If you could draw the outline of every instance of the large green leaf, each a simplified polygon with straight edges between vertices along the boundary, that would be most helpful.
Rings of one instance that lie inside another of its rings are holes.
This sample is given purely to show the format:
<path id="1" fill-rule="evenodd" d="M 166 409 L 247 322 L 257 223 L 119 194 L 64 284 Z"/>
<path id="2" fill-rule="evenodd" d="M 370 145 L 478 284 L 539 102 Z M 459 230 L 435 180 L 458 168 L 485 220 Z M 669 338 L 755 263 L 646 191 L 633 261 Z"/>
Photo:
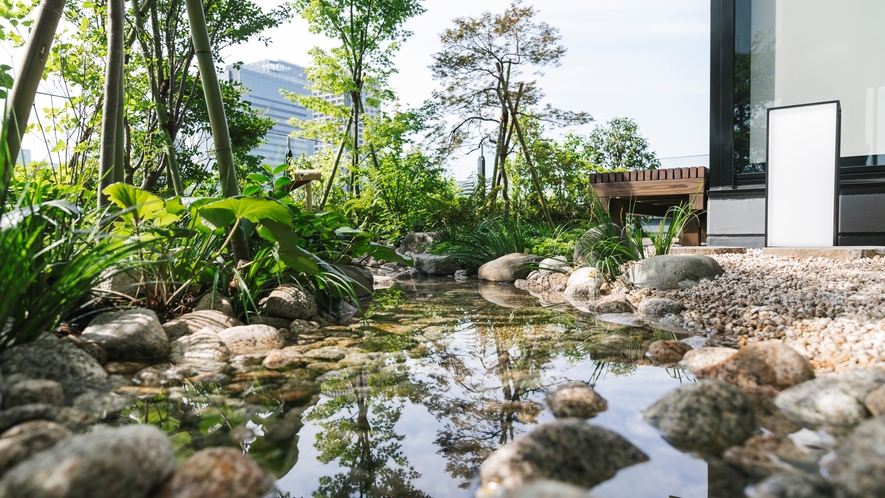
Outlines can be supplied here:
<path id="1" fill-rule="evenodd" d="M 291 212 L 283 205 L 275 200 L 263 197 L 255 197 L 237 196 L 213 202 L 202 206 L 199 210 L 199 214 L 207 225 L 216 228 L 231 226 L 239 219 L 247 219 L 255 223 L 260 223 L 266 220 L 271 220 L 291 228 L 292 219 Z"/>
<path id="2" fill-rule="evenodd" d="M 414 262 L 413 259 L 402 255 L 396 252 L 395 249 L 384 245 L 373 242 L 370 242 L 367 254 L 379 260 L 394 262 L 409 266 L 413 266 Z"/>
<path id="3" fill-rule="evenodd" d="M 280 258 L 286 265 L 295 270 L 305 274 L 313 275 L 320 271 L 316 256 L 299 245 L 301 241 L 300 237 L 293 232 L 291 227 L 270 219 L 265 219 L 262 223 L 258 230 L 259 235 L 267 240 L 278 243 Z"/>
<path id="4" fill-rule="evenodd" d="M 113 202 L 121 208 L 128 210 L 138 220 L 148 219 L 164 208 L 165 204 L 161 198 L 148 192 L 124 183 L 116 183 L 104 189 L 103 192 Z"/>

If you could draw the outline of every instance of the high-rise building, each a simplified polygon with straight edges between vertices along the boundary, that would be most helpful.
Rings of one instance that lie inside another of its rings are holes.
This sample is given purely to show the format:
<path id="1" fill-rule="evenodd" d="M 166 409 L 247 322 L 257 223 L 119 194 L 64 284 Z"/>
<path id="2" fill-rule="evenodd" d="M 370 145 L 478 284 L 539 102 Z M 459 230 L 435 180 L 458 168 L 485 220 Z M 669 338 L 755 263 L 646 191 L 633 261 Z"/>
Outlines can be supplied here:
<path id="1" fill-rule="evenodd" d="M 280 60 L 267 59 L 242 65 L 238 68 L 232 65 L 225 67 L 227 80 L 238 81 L 250 91 L 244 98 L 249 101 L 254 109 L 265 111 L 267 116 L 275 121 L 273 127 L 268 133 L 263 144 L 252 151 L 254 155 L 264 157 L 263 162 L 272 165 L 284 164 L 288 145 L 294 157 L 314 154 L 315 144 L 312 140 L 297 138 L 287 138 L 296 129 L 287 122 L 292 117 L 306 121 L 313 118 L 311 111 L 287 98 L 279 92 L 282 90 L 303 95 L 311 95 L 304 67 Z"/>
<path id="2" fill-rule="evenodd" d="M 352 100 L 350 95 L 335 95 L 323 92 L 314 91 L 312 95 L 320 97 L 329 102 L 336 105 L 343 105 L 347 107 L 352 107 Z M 319 112 L 314 112 L 312 116 L 312 120 L 327 121 L 332 119 L 331 117 Z M 364 136 L 365 126 L 361 119 L 359 126 L 359 145 L 364 145 Z M 365 114 L 370 117 L 376 116 L 379 110 L 373 107 L 365 107 Z M 339 131 L 344 131 L 345 125 L 339 126 Z M 318 146 L 328 146 L 330 144 L 322 143 Z"/>

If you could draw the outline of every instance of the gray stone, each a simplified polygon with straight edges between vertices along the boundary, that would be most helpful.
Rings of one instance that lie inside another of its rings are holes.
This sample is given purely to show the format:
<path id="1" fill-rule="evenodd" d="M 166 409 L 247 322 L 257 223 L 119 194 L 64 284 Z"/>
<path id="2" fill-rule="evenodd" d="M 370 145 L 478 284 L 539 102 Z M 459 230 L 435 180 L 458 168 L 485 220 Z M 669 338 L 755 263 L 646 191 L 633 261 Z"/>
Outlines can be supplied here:
<path id="1" fill-rule="evenodd" d="M 96 284 L 95 289 L 99 291 L 122 294 L 133 298 L 139 296 L 143 297 L 145 293 L 141 288 L 143 284 L 141 284 L 139 275 L 133 271 L 121 271 L 111 268 L 104 271 L 99 278 L 102 279 Z"/>
<path id="2" fill-rule="evenodd" d="M 877 417 L 885 415 L 885 384 L 872 391 L 864 398 L 864 404 L 873 416 Z"/>
<path id="3" fill-rule="evenodd" d="M 15 383 L 8 388 L 5 399 L 5 406 L 7 409 L 17 406 L 38 403 L 60 406 L 65 404 L 65 398 L 64 391 L 60 383 L 52 380 L 44 379 L 29 379 Z"/>
<path id="4" fill-rule="evenodd" d="M 7 473 L 0 482 L 0 496 L 26 496 L 30 498 L 91 498 L 146 497 L 172 473 L 176 466 L 175 454 L 167 436 L 158 429 L 147 425 L 134 425 L 112 429 L 106 429 L 87 435 L 70 437 L 56 444 L 51 451 L 44 451 L 22 462 Z"/>
<path id="5" fill-rule="evenodd" d="M 692 350 L 691 346 L 683 342 L 674 340 L 658 340 L 649 345 L 647 355 L 659 363 L 664 364 L 679 362 L 687 352 Z"/>
<path id="6" fill-rule="evenodd" d="M 198 332 L 205 329 L 209 329 L 216 333 L 220 332 L 229 328 L 243 325 L 240 321 L 227 315 L 221 311 L 215 310 L 200 310 L 189 313 L 187 313 L 165 323 L 163 327 L 170 341 L 174 341 L 181 337 Z"/>
<path id="7" fill-rule="evenodd" d="M 294 320 L 290 322 L 289 327 L 290 334 L 294 339 L 301 335 L 307 334 L 312 331 L 314 327 L 311 324 L 311 322 L 304 320 Z"/>
<path id="8" fill-rule="evenodd" d="M 539 256 L 521 253 L 513 253 L 498 258 L 481 266 L 478 271 L 478 277 L 483 280 L 498 282 L 511 282 L 520 279 L 525 279 L 532 270 L 536 263 L 543 259 Z"/>
<path id="9" fill-rule="evenodd" d="M 194 308 L 194 311 L 214 310 L 222 313 L 230 317 L 235 318 L 236 314 L 230 301 L 227 297 L 215 292 L 209 292 L 200 298 L 197 302 Z"/>
<path id="10" fill-rule="evenodd" d="M 192 361 L 206 361 L 223 362 L 228 360 L 231 355 L 230 351 L 226 345 L 218 335 L 209 329 L 204 330 L 178 338 L 172 344 L 169 356 L 169 361 L 176 364 Z"/>
<path id="11" fill-rule="evenodd" d="M 756 430 L 756 422 L 752 403 L 748 396 L 736 388 L 724 382 L 713 380 L 701 380 L 696 383 L 681 386 L 668 393 L 643 412 L 644 419 L 660 430 L 669 443 L 680 450 L 697 451 L 717 455 L 730 446 L 739 445 L 751 437 Z"/>
<path id="12" fill-rule="evenodd" d="M 402 254 L 410 256 L 417 254 L 426 252 L 426 250 L 432 247 L 441 236 L 435 232 L 409 232 L 403 239 L 397 251 Z"/>
<path id="13" fill-rule="evenodd" d="M 703 347 L 685 352 L 680 364 L 693 373 L 697 372 L 715 365 L 721 364 L 736 354 L 738 350 L 730 348 L 720 347 Z"/>
<path id="14" fill-rule="evenodd" d="M 567 259 L 563 256 L 557 256 L 553 258 L 546 258 L 540 261 L 538 265 L 539 270 L 545 270 L 553 272 L 566 273 L 572 270 L 568 263 Z"/>
<path id="15" fill-rule="evenodd" d="M 93 319 L 81 335 L 81 339 L 94 341 L 102 345 L 107 352 L 110 360 L 136 361 L 163 358 L 169 351 L 170 346 L 168 338 L 155 313 L 148 309 L 131 309 L 118 312 L 108 312 L 100 314 Z"/>
<path id="16" fill-rule="evenodd" d="M 416 254 L 413 256 L 415 268 L 430 276 L 445 276 L 454 275 L 455 272 L 462 269 L 457 259 L 442 255 L 426 254 Z"/>
<path id="17" fill-rule="evenodd" d="M 683 309 L 682 303 L 666 298 L 646 297 L 639 303 L 638 310 L 642 314 L 661 316 L 669 314 L 679 314 Z"/>
<path id="18" fill-rule="evenodd" d="M 307 319 L 317 313 L 317 307 L 315 299 L 311 294 L 297 286 L 289 284 L 279 287 L 273 290 L 266 300 L 265 305 L 266 313 L 270 316 L 291 319 Z"/>
<path id="19" fill-rule="evenodd" d="M 617 313 L 633 313 L 633 308 L 623 295 L 609 295 L 601 298 L 593 303 L 591 308 L 596 314 Z"/>
<path id="20" fill-rule="evenodd" d="M 574 382 L 560 386 L 554 391 L 548 394 L 546 398 L 547 403 L 556 418 L 566 418 L 571 417 L 585 419 L 593 418 L 599 413 L 607 410 L 607 402 L 587 384 L 583 382 Z"/>
<path id="21" fill-rule="evenodd" d="M 468 272 L 465 270 L 459 270 L 455 272 L 454 277 L 456 281 L 465 281 L 469 279 Z"/>
<path id="22" fill-rule="evenodd" d="M 369 271 L 362 267 L 350 265 L 333 264 L 332 266 L 343 274 L 352 281 L 355 293 L 358 299 L 362 299 L 371 296 L 374 291 L 374 277 Z"/>
<path id="23" fill-rule="evenodd" d="M 847 490 L 852 496 L 863 497 L 880 497 L 885 496 L 885 451 L 885 417 L 877 417 L 863 422 L 842 442 L 835 449 L 831 457 L 824 459 L 823 466 L 830 480 Z"/>
<path id="24" fill-rule="evenodd" d="M 488 489 L 488 483 L 495 482 L 500 490 L 508 491 L 516 489 L 525 483 L 541 479 L 550 479 L 589 488 L 613 477 L 620 469 L 649 460 L 645 454 L 621 436 L 609 430 L 588 424 L 578 419 L 563 419 L 540 425 L 527 435 L 520 437 L 497 450 L 480 467 L 480 484 Z"/>
<path id="25" fill-rule="evenodd" d="M 566 288 L 568 280 L 568 275 L 562 273 L 544 270 L 535 270 L 530 273 L 525 280 L 517 280 L 513 283 L 516 287 L 533 292 L 543 292 L 547 291 L 554 292 L 563 292 Z"/>
<path id="26" fill-rule="evenodd" d="M 63 337 L 62 340 L 70 342 L 97 360 L 99 364 L 104 365 L 108 362 L 108 354 L 106 349 L 100 344 L 94 341 L 84 340 L 80 336 L 71 334 Z"/>
<path id="27" fill-rule="evenodd" d="M 661 255 L 642 260 L 633 265 L 628 272 L 628 276 L 632 284 L 640 288 L 649 288 L 663 290 L 694 288 L 702 279 L 713 279 L 717 276 L 723 274 L 723 270 L 717 261 L 711 257 L 698 255 Z"/>
<path id="28" fill-rule="evenodd" d="M 798 474 L 775 474 L 754 485 L 750 486 L 746 491 L 747 498 L 832 498 L 834 493 L 831 485 L 818 475 L 802 473 Z"/>
<path id="29" fill-rule="evenodd" d="M 107 373 L 94 358 L 67 341 L 61 341 L 51 335 L 36 341 L 12 347 L 0 354 L 0 371 L 5 375 L 19 374 L 24 378 L 53 380 L 61 384 L 68 400 L 107 381 Z"/>
<path id="30" fill-rule="evenodd" d="M 537 300 L 526 291 L 517 288 L 511 285 L 496 282 L 478 281 L 478 291 L 481 297 L 487 301 L 502 307 L 520 309 L 540 306 Z"/>
<path id="31" fill-rule="evenodd" d="M 380 289 L 385 289 L 393 286 L 395 282 L 392 277 L 388 276 L 374 275 L 373 278 L 373 288 L 377 290 Z"/>
<path id="32" fill-rule="evenodd" d="M 786 389 L 814 378 L 814 370 L 809 360 L 785 344 L 775 341 L 770 341 L 746 345 L 735 354 L 721 363 L 698 370 L 692 370 L 698 377 L 715 378 L 746 389 L 769 388 L 777 391 Z"/>
<path id="33" fill-rule="evenodd" d="M 833 427 L 852 427 L 871 415 L 864 404 L 867 395 L 885 383 L 885 370 L 857 368 L 823 376 L 782 391 L 775 399 L 775 403 L 788 418 L 803 426 L 814 429 Z"/>
<path id="34" fill-rule="evenodd" d="M 40 452 L 50 448 L 60 441 L 70 436 L 72 431 L 59 423 L 43 420 L 36 420 L 17 425 L 10 429 L 0 434 L 0 477 L 19 463 Z"/>
<path id="35" fill-rule="evenodd" d="M 252 498 L 264 496 L 271 490 L 273 483 L 256 463 L 238 449 L 230 448 L 211 448 L 198 452 L 182 464 L 163 485 L 155 496 L 159 498 L 194 498 L 215 497 L 236 498 Z"/>
<path id="36" fill-rule="evenodd" d="M 73 408 L 86 412 L 100 414 L 100 418 L 107 418 L 120 412 L 133 402 L 133 398 L 124 395 L 99 391 L 92 391 L 78 396 L 74 401 Z"/>
<path id="37" fill-rule="evenodd" d="M 693 336 L 680 340 L 689 345 L 693 349 L 698 349 L 708 347 L 718 347 L 719 345 L 716 341 L 707 337 L 703 336 Z"/>
<path id="38" fill-rule="evenodd" d="M 218 336 L 228 348 L 232 355 L 236 355 L 262 352 L 283 347 L 285 342 L 278 329 L 267 325 L 247 325 L 243 326 L 233 327 L 219 333 Z"/>
<path id="39" fill-rule="evenodd" d="M 288 328 L 292 321 L 292 320 L 284 318 L 263 316 L 254 316 L 250 318 L 250 325 L 258 325 L 256 324 L 267 325 L 279 329 Z"/>
<path id="40" fill-rule="evenodd" d="M 0 412 L 0 433 L 4 432 L 9 429 L 19 424 L 33 420 L 45 420 L 56 421 L 58 407 L 56 406 L 43 403 L 32 403 L 34 404 L 20 405 Z"/>

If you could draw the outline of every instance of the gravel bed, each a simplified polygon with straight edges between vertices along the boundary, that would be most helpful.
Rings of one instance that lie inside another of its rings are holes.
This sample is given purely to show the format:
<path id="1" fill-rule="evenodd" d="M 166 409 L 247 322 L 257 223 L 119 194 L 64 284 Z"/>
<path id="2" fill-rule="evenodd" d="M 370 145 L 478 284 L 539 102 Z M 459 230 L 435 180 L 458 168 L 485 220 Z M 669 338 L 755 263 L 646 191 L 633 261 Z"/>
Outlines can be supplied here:
<path id="1" fill-rule="evenodd" d="M 651 295 L 679 300 L 687 308 L 682 313 L 685 328 L 741 344 L 774 339 L 781 340 L 808 358 L 819 372 L 842 370 L 857 365 L 885 367 L 885 258 L 880 257 L 843 261 L 820 258 L 798 259 L 764 255 L 761 250 L 750 250 L 745 254 L 712 255 L 726 272 L 714 281 L 703 281 L 695 288 L 677 291 L 650 291 Z"/>

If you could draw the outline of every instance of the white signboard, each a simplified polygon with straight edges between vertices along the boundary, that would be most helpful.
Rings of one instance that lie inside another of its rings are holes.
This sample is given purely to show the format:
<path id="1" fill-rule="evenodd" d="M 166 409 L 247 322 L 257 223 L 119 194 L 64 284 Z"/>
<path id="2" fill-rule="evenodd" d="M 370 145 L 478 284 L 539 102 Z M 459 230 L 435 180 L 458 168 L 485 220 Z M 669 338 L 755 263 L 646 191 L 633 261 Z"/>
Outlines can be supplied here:
<path id="1" fill-rule="evenodd" d="M 838 101 L 768 109 L 768 136 L 766 182 L 766 247 L 824 247 L 835 246 L 837 242 L 838 206 L 838 162 L 840 154 L 840 106 Z"/>

